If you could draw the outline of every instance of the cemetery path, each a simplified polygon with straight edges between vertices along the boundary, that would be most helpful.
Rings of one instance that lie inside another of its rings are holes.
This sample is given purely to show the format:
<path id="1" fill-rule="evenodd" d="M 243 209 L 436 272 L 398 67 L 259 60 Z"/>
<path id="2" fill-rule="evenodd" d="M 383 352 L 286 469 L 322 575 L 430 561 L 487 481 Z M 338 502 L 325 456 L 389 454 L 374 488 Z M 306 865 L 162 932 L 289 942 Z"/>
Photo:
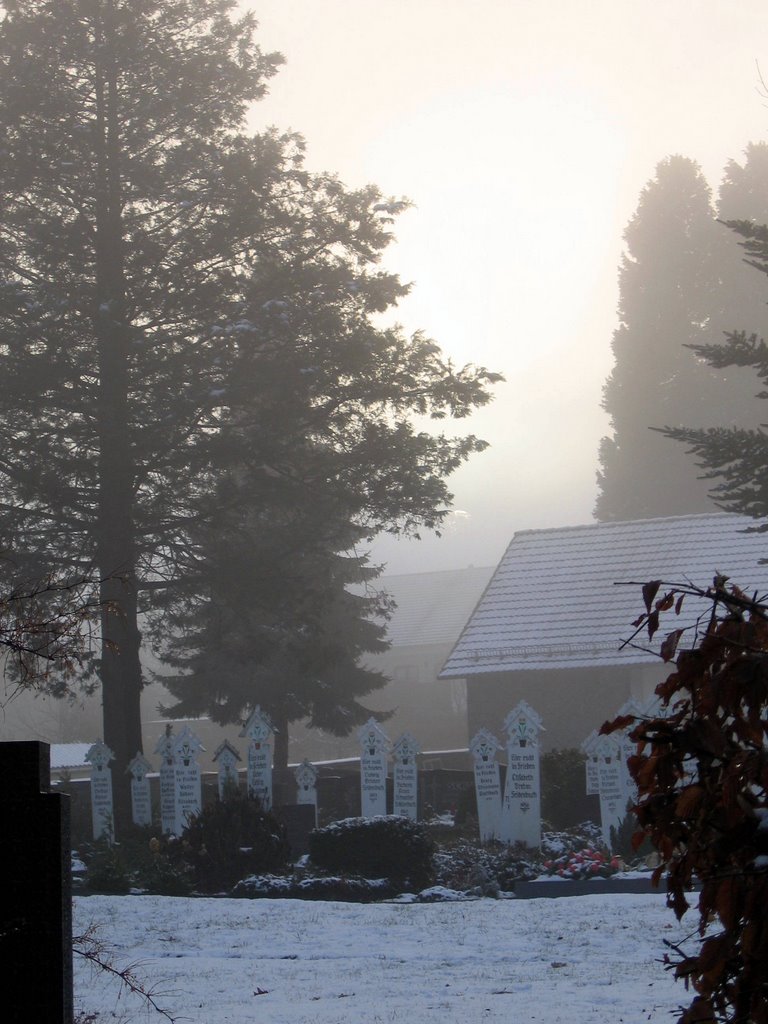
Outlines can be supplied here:
<path id="1" fill-rule="evenodd" d="M 502 1021 L 595 1024 L 669 1020 L 669 1012 L 684 1000 L 684 992 L 662 968 L 663 938 L 677 942 L 692 929 L 677 924 L 662 895 L 621 894 L 570 898 L 423 904 L 354 904 L 277 900 L 184 899 L 148 896 L 76 898 L 75 932 L 97 922 L 103 940 L 114 947 L 121 963 L 141 961 L 140 976 L 161 995 L 158 1001 L 176 1017 L 200 1024 L 386 1024 L 415 1020 L 422 1024 L 470 1024 Z M 95 1016 L 94 1023 L 147 1019 L 143 1008 L 102 975 L 76 961 L 76 1007 Z"/>

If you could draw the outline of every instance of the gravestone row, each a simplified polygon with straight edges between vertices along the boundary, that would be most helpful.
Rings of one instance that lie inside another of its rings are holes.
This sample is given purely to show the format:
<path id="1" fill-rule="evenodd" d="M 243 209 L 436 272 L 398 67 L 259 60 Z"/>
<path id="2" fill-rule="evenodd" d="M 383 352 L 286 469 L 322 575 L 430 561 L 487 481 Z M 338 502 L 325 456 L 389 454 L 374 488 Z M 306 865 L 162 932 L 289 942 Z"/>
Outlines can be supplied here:
<path id="1" fill-rule="evenodd" d="M 507 767 L 503 790 L 497 754 L 503 746 L 486 728 L 478 731 L 470 743 L 481 842 L 495 840 L 538 848 L 541 842 L 540 736 L 544 730 L 541 717 L 523 700 L 505 718 Z M 386 814 L 388 767 L 392 759 L 393 814 L 418 819 L 418 741 L 406 731 L 393 744 L 373 717 L 359 730 L 361 815 L 368 818 Z M 201 775 L 197 757 L 203 746 L 187 725 L 175 737 L 169 725 L 154 750 L 159 759 L 161 829 L 179 836 L 191 818 L 201 812 Z M 636 795 L 626 764 L 633 747 L 626 732 L 600 736 L 594 730 L 581 746 L 586 758 L 586 793 L 599 795 L 602 836 L 610 847 L 612 829 L 618 829 Z M 248 741 L 246 765 L 247 791 L 269 810 L 273 803 L 272 764 L 274 729 L 268 717 L 257 705 L 239 734 Z M 94 837 L 113 837 L 111 769 L 112 752 L 100 740 L 91 747 L 86 756 L 91 765 L 91 800 Z M 129 765 L 134 824 L 151 824 L 150 763 L 139 753 Z M 239 751 L 225 739 L 212 756 L 218 770 L 218 791 L 220 800 L 238 788 Z M 317 768 L 305 759 L 294 771 L 298 804 L 314 806 L 317 821 Z M 621 715 L 639 716 L 650 711 L 630 700 L 617 712 Z"/>
<path id="2" fill-rule="evenodd" d="M 541 718 L 525 701 L 521 701 L 507 716 L 504 723 L 506 731 L 507 768 L 503 794 L 501 788 L 499 764 L 496 760 L 496 752 L 503 748 L 494 735 L 485 729 L 479 730 L 469 744 L 474 764 L 475 789 L 481 841 L 497 840 L 508 843 L 520 842 L 531 847 L 540 846 L 541 839 L 540 734 L 543 730 Z"/>
<path id="3" fill-rule="evenodd" d="M 486 729 L 480 729 L 470 742 L 470 752 L 473 758 L 476 800 L 481 841 L 499 840 L 508 843 L 520 842 L 532 848 L 541 844 L 541 811 L 539 738 L 543 728 L 540 717 L 525 701 L 521 701 L 505 718 L 507 765 L 505 783 L 502 791 L 500 766 L 496 758 L 503 745 Z M 635 752 L 635 745 L 628 737 L 633 727 L 631 723 L 625 730 L 608 735 L 599 735 L 595 729 L 582 745 L 586 771 L 586 794 L 599 796 L 602 839 L 607 847 L 612 845 L 612 830 L 618 830 L 625 818 L 629 807 L 637 801 L 637 788 L 628 771 L 627 760 Z M 663 713 L 654 697 L 645 705 L 630 699 L 618 710 L 617 715 L 635 718 Z"/>
<path id="4" fill-rule="evenodd" d="M 155 747 L 155 753 L 159 758 L 160 819 L 162 831 L 167 834 L 180 835 L 190 820 L 202 811 L 201 772 L 197 757 L 203 748 L 198 737 L 186 726 L 175 736 L 169 724 Z M 267 716 L 256 707 L 239 735 L 249 740 L 247 760 L 247 788 L 250 795 L 257 797 L 266 809 L 272 807 L 272 749 L 274 730 Z M 100 739 L 89 748 L 85 758 L 91 765 L 91 793 L 93 837 L 114 840 L 112 780 L 110 764 L 115 755 Z M 128 766 L 131 776 L 132 820 L 138 826 L 151 825 L 152 813 L 149 776 L 153 767 L 140 752 Z M 217 764 L 218 792 L 222 800 L 238 788 L 238 764 L 241 760 L 240 752 L 226 739 L 213 754 L 213 761 Z M 305 760 L 296 770 L 297 804 L 314 804 L 317 815 L 317 769 Z"/>
<path id="5" fill-rule="evenodd" d="M 359 730 L 360 757 L 361 815 L 366 818 L 386 815 L 386 793 L 389 756 L 393 757 L 393 814 L 416 820 L 418 816 L 418 773 L 416 757 L 421 752 L 417 740 L 406 731 L 392 745 L 376 720 L 372 718 Z"/>

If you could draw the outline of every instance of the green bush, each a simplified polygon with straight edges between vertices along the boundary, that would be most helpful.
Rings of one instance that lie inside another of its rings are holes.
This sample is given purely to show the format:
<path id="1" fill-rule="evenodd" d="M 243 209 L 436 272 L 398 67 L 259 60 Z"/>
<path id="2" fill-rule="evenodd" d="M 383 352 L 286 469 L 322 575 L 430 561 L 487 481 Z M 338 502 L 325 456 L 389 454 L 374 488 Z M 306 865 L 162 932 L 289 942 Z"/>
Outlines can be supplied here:
<path id="1" fill-rule="evenodd" d="M 388 878 L 404 889 L 411 888 L 418 890 L 432 883 L 434 874 L 433 863 L 433 843 L 425 827 L 404 817 L 387 816 L 372 818 L 347 818 L 312 832 L 310 836 L 310 859 L 315 866 L 330 872 L 358 875 L 367 878 Z"/>
<path id="2" fill-rule="evenodd" d="M 119 844 L 110 845 L 104 840 L 95 840 L 87 849 L 85 856 L 87 870 L 85 885 L 89 892 L 110 895 L 123 895 L 129 892 L 133 883 L 132 873 L 128 858 Z"/>
<path id="3" fill-rule="evenodd" d="M 576 748 L 552 749 L 541 755 L 541 815 L 548 828 L 556 831 L 571 828 L 588 819 L 599 820 L 599 802 L 597 796 L 588 796 L 585 791 L 585 755 Z"/>
<path id="4" fill-rule="evenodd" d="M 211 893 L 229 890 L 235 883 L 251 874 L 280 871 L 287 865 L 290 851 L 284 825 L 272 814 L 264 810 L 258 800 L 238 793 L 225 801 L 216 801 L 206 806 L 199 815 L 193 819 L 178 840 L 166 843 L 165 848 L 172 862 L 186 864 L 191 870 L 195 886 L 198 890 Z"/>
<path id="5" fill-rule="evenodd" d="M 83 882 L 84 888 L 91 893 L 110 894 L 126 894 L 132 889 L 159 895 L 187 895 L 192 889 L 191 871 L 182 861 L 174 862 L 168 855 L 169 839 L 159 839 L 156 835 L 157 830 L 150 827 L 133 827 L 122 840 L 111 845 L 102 839 L 81 845 L 79 853 L 87 868 Z"/>

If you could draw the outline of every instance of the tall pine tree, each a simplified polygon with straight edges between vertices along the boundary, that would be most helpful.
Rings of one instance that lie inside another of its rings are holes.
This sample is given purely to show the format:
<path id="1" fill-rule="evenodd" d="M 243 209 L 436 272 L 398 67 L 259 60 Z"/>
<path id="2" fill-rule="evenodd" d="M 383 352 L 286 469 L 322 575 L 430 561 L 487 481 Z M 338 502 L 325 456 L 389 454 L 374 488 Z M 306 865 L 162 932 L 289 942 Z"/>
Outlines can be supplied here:
<path id="1" fill-rule="evenodd" d="M 737 411 L 733 421 L 714 427 L 665 428 L 666 437 L 680 442 L 695 460 L 719 507 L 753 517 L 757 520 L 756 529 L 768 530 L 768 433 L 764 422 L 750 423 L 748 416 Z M 743 316 L 753 315 L 749 329 L 728 331 L 724 341 L 699 346 L 696 353 L 718 371 L 736 367 L 748 373 L 752 390 L 760 400 L 768 397 L 768 347 L 764 334 L 753 329 L 766 321 L 764 310 L 755 311 L 755 297 L 759 295 L 764 306 L 766 295 L 765 282 L 754 273 L 768 275 L 768 227 L 749 220 L 728 221 L 728 225 L 740 238 L 748 267 L 742 267 L 742 274 L 752 282 L 748 302 L 744 303 Z"/>
<path id="2" fill-rule="evenodd" d="M 428 340 L 376 327 L 372 318 L 396 302 L 404 286 L 376 267 L 399 205 L 370 188 L 349 192 L 332 175 L 311 175 L 303 168 L 301 139 L 268 131 L 252 137 L 242 134 L 245 116 L 280 62 L 257 47 L 252 16 L 233 20 L 234 0 L 22 0 L 8 5 L 0 29 L 0 184 L 4 213 L 0 231 L 0 352 L 5 370 L 0 379 L 0 537 L 16 577 L 31 578 L 46 568 L 79 574 L 94 571 L 101 581 L 102 647 L 99 670 L 104 713 L 104 739 L 116 754 L 117 824 L 129 816 L 124 767 L 141 746 L 139 699 L 141 687 L 139 612 L 145 595 L 189 573 L 197 530 L 213 524 L 223 508 L 210 500 L 225 472 L 250 463 L 256 475 L 279 472 L 291 439 L 339 454 L 333 471 L 360 492 L 357 517 L 368 532 L 438 525 L 448 498 L 445 476 L 482 443 L 416 433 L 408 423 L 412 412 L 462 416 L 487 400 L 492 374 L 470 368 L 456 372 Z"/>
<path id="3" fill-rule="evenodd" d="M 643 190 L 636 214 L 625 231 L 626 250 L 620 269 L 619 325 L 613 339 L 615 366 L 605 386 L 603 406 L 611 418 L 612 435 L 601 440 L 597 518 L 602 521 L 633 519 L 714 510 L 705 484 L 698 479 L 695 463 L 653 428 L 706 422 L 714 394 L 715 374 L 686 345 L 697 342 L 709 326 L 712 295 L 718 285 L 717 248 L 719 228 L 715 220 L 710 191 L 696 163 L 677 155 L 659 163 L 655 177 Z"/>

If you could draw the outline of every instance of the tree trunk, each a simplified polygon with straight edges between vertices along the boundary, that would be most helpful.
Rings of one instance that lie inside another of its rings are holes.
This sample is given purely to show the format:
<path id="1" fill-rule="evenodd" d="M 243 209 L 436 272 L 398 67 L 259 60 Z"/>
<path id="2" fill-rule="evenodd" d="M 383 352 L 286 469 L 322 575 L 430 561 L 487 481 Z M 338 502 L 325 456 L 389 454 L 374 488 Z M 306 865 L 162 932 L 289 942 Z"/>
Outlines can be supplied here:
<path id="1" fill-rule="evenodd" d="M 134 462 L 129 430 L 128 346 L 130 327 L 126 320 L 123 245 L 118 94 L 112 48 L 112 2 L 106 1 L 97 41 L 97 117 L 96 290 L 94 321 L 98 347 L 99 381 L 97 408 L 99 439 L 99 502 L 96 546 L 102 598 L 102 643 L 100 672 L 102 687 L 104 740 L 116 756 L 112 766 L 115 807 L 115 829 L 117 836 L 131 824 L 130 783 L 126 765 L 142 749 L 140 699 L 142 683 L 139 649 L 134 511 Z"/>
<path id="2" fill-rule="evenodd" d="M 288 767 L 289 751 L 289 723 L 286 716 L 278 713 L 272 718 L 275 730 L 273 761 L 273 768 L 275 772 L 281 773 L 284 777 Z"/>

